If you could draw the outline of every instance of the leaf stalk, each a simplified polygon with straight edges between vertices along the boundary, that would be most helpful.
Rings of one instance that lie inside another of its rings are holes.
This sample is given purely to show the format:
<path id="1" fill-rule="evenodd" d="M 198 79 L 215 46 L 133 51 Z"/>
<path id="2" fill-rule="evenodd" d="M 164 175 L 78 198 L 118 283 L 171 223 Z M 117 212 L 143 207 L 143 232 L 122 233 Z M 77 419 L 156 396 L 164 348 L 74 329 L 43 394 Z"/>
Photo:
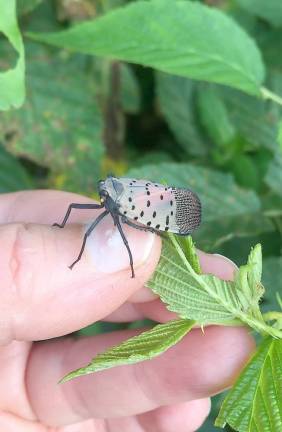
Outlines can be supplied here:
<path id="1" fill-rule="evenodd" d="M 265 100 L 271 100 L 282 106 L 282 97 L 276 94 L 264 87 L 261 87 L 261 89 L 262 95 Z"/>

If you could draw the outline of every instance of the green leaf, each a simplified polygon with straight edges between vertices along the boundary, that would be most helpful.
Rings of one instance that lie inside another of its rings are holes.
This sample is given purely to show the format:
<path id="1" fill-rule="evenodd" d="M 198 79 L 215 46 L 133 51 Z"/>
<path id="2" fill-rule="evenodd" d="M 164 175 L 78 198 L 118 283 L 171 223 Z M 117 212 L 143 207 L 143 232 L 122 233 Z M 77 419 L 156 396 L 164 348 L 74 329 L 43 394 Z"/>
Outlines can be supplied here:
<path id="1" fill-rule="evenodd" d="M 249 255 L 247 264 L 240 267 L 235 277 L 234 283 L 236 292 L 245 311 L 247 311 L 251 314 L 259 319 L 262 319 L 261 314 L 259 308 L 259 303 L 264 293 L 264 288 L 261 283 L 262 265 L 262 260 L 261 245 L 257 244 L 251 251 Z"/>
<path id="2" fill-rule="evenodd" d="M 16 190 L 30 189 L 34 187 L 33 183 L 31 179 L 24 168 L 17 159 L 12 156 L 0 145 L 0 193 L 18 191 Z"/>
<path id="3" fill-rule="evenodd" d="M 241 153 L 234 155 L 234 158 L 230 161 L 228 165 L 232 172 L 238 184 L 243 187 L 256 190 L 259 190 L 261 183 L 261 177 L 258 168 L 257 164 L 254 158 L 247 154 L 243 153 Z"/>
<path id="4" fill-rule="evenodd" d="M 280 147 L 281 153 L 282 151 L 282 119 L 279 124 L 278 136 L 278 140 Z"/>
<path id="5" fill-rule="evenodd" d="M 148 151 L 148 152 L 138 155 L 140 154 L 133 154 L 133 155 L 130 162 L 131 162 L 131 166 L 135 167 L 139 167 L 150 164 L 154 164 L 157 165 L 161 163 L 174 161 L 172 155 L 164 151 Z"/>
<path id="6" fill-rule="evenodd" d="M 214 143 L 220 147 L 220 151 L 222 152 L 223 148 L 227 146 L 234 138 L 236 133 L 235 128 L 229 117 L 229 114 L 224 102 L 219 93 L 216 86 L 210 85 L 200 86 L 198 92 L 198 96 L 197 100 L 198 104 L 200 118 L 203 126 Z"/>
<path id="7" fill-rule="evenodd" d="M 77 191 L 92 192 L 100 175 L 100 165 L 104 152 L 102 140 L 103 126 L 102 116 L 96 100 L 91 78 L 87 73 L 86 60 L 83 56 L 55 55 L 51 56 L 49 52 L 40 48 L 37 53 L 33 46 L 29 46 L 29 55 L 27 83 L 28 95 L 26 103 L 21 110 L 3 113 L 0 119 L 0 138 L 8 149 L 15 154 L 32 160 L 39 164 L 50 168 L 53 181 L 56 187 Z"/>
<path id="8" fill-rule="evenodd" d="M 265 179 L 266 184 L 277 194 L 281 196 L 282 196 L 282 155 L 278 153 L 277 153 L 275 157 L 271 163 L 270 164 Z"/>
<path id="9" fill-rule="evenodd" d="M 261 211 L 255 212 L 249 212 L 246 208 L 246 212 L 239 217 L 237 215 L 225 217 L 221 219 L 219 218 L 217 222 L 209 222 L 207 223 L 204 221 L 198 230 L 194 233 L 193 237 L 199 247 L 205 250 L 212 251 L 216 251 L 225 243 L 233 239 L 238 238 L 238 241 L 242 241 L 246 238 L 259 236 L 263 233 L 272 232 L 276 229 L 268 216 L 267 218 Z"/>
<path id="10" fill-rule="evenodd" d="M 277 293 L 282 293 L 282 257 L 275 256 L 269 257 L 264 259 L 263 266 L 262 281 L 264 286 L 268 287 L 267 288 L 264 298 L 264 301 L 261 308 L 265 311 L 276 311 L 278 306 L 277 301 L 277 296 L 276 298 Z"/>
<path id="11" fill-rule="evenodd" d="M 124 112 L 132 114 L 136 114 L 140 111 L 141 105 L 141 96 L 138 82 L 131 67 L 124 63 L 120 63 L 121 83 L 121 102 Z"/>
<path id="12" fill-rule="evenodd" d="M 216 420 L 216 426 L 223 427 L 228 424 L 237 431 L 242 432 L 279 432 L 282 428 L 282 340 L 276 340 L 272 338 L 266 338 L 260 345 L 258 349 L 243 371 L 224 401 L 219 414 Z"/>
<path id="13" fill-rule="evenodd" d="M 261 295 L 258 278 L 261 266 L 261 254 L 259 244 L 251 253 L 247 265 L 240 267 L 234 282 L 222 280 L 212 275 L 199 275 L 192 268 L 184 253 L 179 246 L 176 239 L 170 234 L 171 241 L 164 241 L 161 259 L 153 276 L 147 284 L 161 299 L 167 306 L 168 310 L 175 312 L 182 318 L 195 320 L 202 325 L 213 324 L 232 324 L 239 319 L 259 331 L 265 329 L 265 325 L 259 313 L 258 302 Z"/>
<path id="14" fill-rule="evenodd" d="M 217 416 L 222 402 L 224 398 L 225 393 L 221 393 L 211 397 L 211 407 L 210 412 L 208 417 L 202 425 L 197 431 L 198 432 L 219 432 L 219 429 L 214 426 L 214 422 Z"/>
<path id="15" fill-rule="evenodd" d="M 176 139 L 181 146 L 185 153 L 196 155 L 202 155 L 206 154 L 208 149 L 206 143 L 207 139 L 203 135 L 197 124 L 194 99 L 195 95 L 196 83 L 186 78 L 176 76 L 162 73 L 156 73 L 156 88 L 160 109 Z"/>
<path id="16" fill-rule="evenodd" d="M 264 78 L 264 68 L 259 50 L 253 40 L 231 19 L 219 10 L 207 7 L 201 4 L 184 1 L 166 2 L 155 0 L 150 2 L 144 1 L 138 1 L 110 12 L 98 19 L 77 25 L 68 30 L 57 33 L 29 33 L 29 37 L 35 40 L 89 54 L 113 58 L 152 67 L 159 70 L 177 75 L 229 85 L 241 89 L 250 94 L 261 95 L 260 88 Z M 232 38 L 222 36 L 232 34 Z"/>
<path id="17" fill-rule="evenodd" d="M 268 76 L 269 74 L 268 82 L 269 80 L 269 86 L 268 84 L 269 89 L 270 90 L 263 88 L 262 90 L 264 94 L 266 91 L 266 99 L 268 96 L 267 94 L 268 90 L 271 94 L 270 101 L 271 99 L 273 109 L 279 117 L 279 121 L 281 121 L 282 109 L 282 71 L 281 67 L 277 67 L 277 70 L 273 65 L 273 69 L 269 69 Z M 280 32 L 281 34 L 281 29 Z"/>
<path id="18" fill-rule="evenodd" d="M 281 196 L 270 191 L 262 197 L 262 205 L 264 214 L 270 218 L 280 218 L 280 216 L 282 221 L 282 203 Z"/>
<path id="19" fill-rule="evenodd" d="M 227 109 L 230 120 L 235 127 L 238 134 L 242 136 L 254 148 L 265 147 L 272 151 L 277 149 L 277 140 L 279 117 L 278 111 L 274 103 L 251 97 L 233 89 L 220 87 L 219 90 Z"/>
<path id="20" fill-rule="evenodd" d="M 31 12 L 34 9 L 43 1 L 41 0 L 17 0 L 17 11 L 18 15 L 24 15 Z"/>
<path id="21" fill-rule="evenodd" d="M 274 26 L 278 27 L 282 27 L 282 5 L 281 0 L 237 0 L 238 4 L 252 14 L 256 15 L 256 16 L 266 20 Z"/>
<path id="22" fill-rule="evenodd" d="M 76 377 L 122 365 L 134 364 L 146 360 L 151 359 L 161 354 L 181 340 L 191 329 L 194 325 L 194 321 L 186 320 L 174 320 L 166 323 L 157 325 L 151 329 L 129 339 L 117 346 L 111 348 L 93 358 L 93 360 L 86 366 L 71 372 L 62 379 L 61 382 L 65 382 Z"/>
<path id="23" fill-rule="evenodd" d="M 281 29 L 278 28 L 270 30 L 269 28 L 265 28 L 264 31 L 260 28 L 257 34 L 256 38 L 263 55 L 264 60 L 268 68 L 274 68 L 281 71 L 282 67 L 282 59 L 280 55 L 281 51 Z"/>
<path id="24" fill-rule="evenodd" d="M 23 104 L 25 96 L 25 92 L 24 77 L 25 71 L 24 48 L 16 17 L 16 0 L 0 0 L 0 36 L 1 32 L 7 37 L 12 47 L 15 49 L 19 56 L 15 67 L 4 72 L 0 72 L 0 110 L 7 110 L 13 107 L 18 108 Z"/>
<path id="25" fill-rule="evenodd" d="M 182 259 L 173 246 L 169 241 L 164 241 L 162 250 L 161 259 L 153 276 L 147 284 L 155 294 L 159 295 L 161 299 L 167 306 L 168 310 L 175 312 L 182 318 L 195 320 L 202 325 L 214 323 L 221 324 L 235 319 L 233 314 L 224 303 L 224 299 L 222 296 L 222 304 L 220 295 L 217 291 L 227 292 L 230 288 L 229 283 L 218 279 L 213 276 L 201 276 L 200 280 L 207 289 L 204 288 L 199 281 L 185 266 Z M 213 291 L 212 295 L 209 294 Z"/>
<path id="26" fill-rule="evenodd" d="M 255 298 L 257 297 L 257 302 L 259 301 L 262 296 L 263 292 L 263 290 L 261 293 L 261 286 L 260 288 L 261 283 L 262 271 L 262 255 L 261 244 L 257 244 L 251 251 L 249 255 L 247 265 L 249 268 L 248 275 L 249 283 L 250 287 L 254 289 L 250 296 L 251 298 Z M 258 298 L 257 295 L 258 293 Z"/>
<path id="27" fill-rule="evenodd" d="M 182 249 L 188 261 L 193 269 L 197 274 L 201 274 L 201 268 L 199 258 L 197 254 L 196 249 L 191 236 L 179 236 L 178 238 L 177 236 L 177 241 Z"/>

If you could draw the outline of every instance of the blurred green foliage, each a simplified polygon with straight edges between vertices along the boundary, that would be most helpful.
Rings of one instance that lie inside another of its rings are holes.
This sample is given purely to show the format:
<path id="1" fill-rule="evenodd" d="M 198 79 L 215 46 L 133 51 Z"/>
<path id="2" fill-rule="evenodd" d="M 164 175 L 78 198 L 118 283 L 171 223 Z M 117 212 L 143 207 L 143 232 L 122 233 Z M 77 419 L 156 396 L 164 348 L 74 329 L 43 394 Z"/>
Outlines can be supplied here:
<path id="1" fill-rule="evenodd" d="M 282 107 L 272 99 L 265 100 L 263 86 L 282 97 L 282 0 L 213 0 L 199 1 L 153 0 L 149 1 L 103 0 L 18 0 L 16 13 L 16 1 L 0 0 L 0 109 L 5 110 L 0 113 L 0 193 L 39 187 L 54 187 L 96 196 L 96 180 L 111 172 L 162 181 L 178 186 L 190 187 L 199 193 L 203 206 L 203 223 L 194 238 L 198 247 L 207 251 L 225 254 L 239 264 L 244 261 L 251 246 L 258 242 L 262 243 L 264 259 L 263 279 L 267 287 L 264 310 L 277 308 L 275 293 L 281 289 L 282 271 L 281 241 L 282 229 Z M 209 420 L 201 430 L 207 432 L 217 430 Z M 26 99 L 18 110 L 8 108 L 19 107 L 24 99 L 24 72 L 26 67 Z M 34 41 L 27 35 L 33 32 L 32 38 L 49 44 Z M 103 325 L 93 331 L 105 331 Z M 210 7 L 202 9 L 204 3 Z"/>

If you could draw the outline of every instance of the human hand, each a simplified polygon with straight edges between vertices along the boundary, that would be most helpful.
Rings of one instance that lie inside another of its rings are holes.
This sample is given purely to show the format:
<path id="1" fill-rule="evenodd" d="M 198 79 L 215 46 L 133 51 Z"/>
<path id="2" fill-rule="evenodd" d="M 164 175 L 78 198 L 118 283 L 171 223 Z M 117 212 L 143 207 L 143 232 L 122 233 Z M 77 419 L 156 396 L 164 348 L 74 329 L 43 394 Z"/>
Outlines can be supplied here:
<path id="1" fill-rule="evenodd" d="M 77 340 L 69 338 L 32 343 L 36 341 L 54 338 L 70 333 L 97 320 L 118 321 L 132 321 L 146 317 L 162 322 L 174 317 L 149 290 L 143 287 L 155 268 L 160 254 L 161 242 L 159 236 L 124 227 L 134 256 L 136 277 L 132 279 L 126 250 L 109 216 L 92 233 L 82 259 L 71 272 L 68 267 L 80 249 L 82 237 L 82 225 L 70 225 L 61 230 L 50 226 L 54 222 L 61 222 L 69 202 L 89 202 L 89 200 L 73 194 L 51 191 L 32 191 L 0 195 L 0 272 L 1 276 L 0 335 L 0 430 L 7 432 L 41 432 L 54 430 L 62 432 L 145 432 L 195 431 L 201 424 L 209 413 L 209 397 L 229 386 L 254 348 L 254 343 L 246 328 L 207 327 L 204 334 L 200 329 L 194 329 L 178 344 L 159 357 L 139 364 L 115 368 L 79 378 L 61 385 L 56 384 L 66 373 L 88 362 L 95 354 L 136 334 L 135 330 L 120 331 Z M 199 253 L 203 271 L 231 280 L 235 268 L 233 263 L 222 257 Z M 69 222 L 93 219 L 97 211 L 74 211 Z"/>

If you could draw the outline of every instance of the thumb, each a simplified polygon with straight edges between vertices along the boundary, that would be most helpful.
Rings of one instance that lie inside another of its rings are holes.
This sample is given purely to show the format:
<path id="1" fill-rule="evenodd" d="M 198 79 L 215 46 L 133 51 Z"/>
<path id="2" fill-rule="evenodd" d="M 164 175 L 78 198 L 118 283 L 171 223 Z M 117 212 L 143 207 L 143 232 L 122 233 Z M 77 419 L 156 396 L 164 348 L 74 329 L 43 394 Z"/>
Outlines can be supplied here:
<path id="1" fill-rule="evenodd" d="M 95 235 L 93 235 L 87 245 L 87 249 L 89 258 L 96 269 L 96 271 L 107 274 L 115 273 L 125 269 L 128 269 L 130 261 L 128 251 L 123 241 L 120 233 L 113 223 L 111 216 L 109 215 L 100 222 L 95 231 Z M 134 269 L 136 269 L 146 261 L 153 246 L 156 237 L 150 233 L 145 233 L 144 231 L 138 232 L 134 229 L 125 227 L 127 226 L 122 224 L 122 229 L 129 243 L 129 247 L 133 256 Z M 87 229 L 91 223 L 86 226 Z M 131 270 L 129 270 L 129 274 L 131 275 Z"/>
<path id="2" fill-rule="evenodd" d="M 16 224 L 0 225 L 0 244 L 1 298 L 0 313 L 1 319 L 0 340 L 7 342 L 12 339 L 23 340 L 35 340 L 55 337 L 72 332 L 110 314 L 138 289 L 142 287 L 145 281 L 150 277 L 159 259 L 161 243 L 159 238 L 153 234 L 136 230 L 128 227 L 123 227 L 133 256 L 136 277 L 132 279 L 127 250 L 110 216 L 106 216 L 96 228 L 88 239 L 84 254 L 71 271 L 68 266 L 75 260 L 80 250 L 86 225 L 69 225 L 62 229 L 43 225 L 29 224 Z"/>

